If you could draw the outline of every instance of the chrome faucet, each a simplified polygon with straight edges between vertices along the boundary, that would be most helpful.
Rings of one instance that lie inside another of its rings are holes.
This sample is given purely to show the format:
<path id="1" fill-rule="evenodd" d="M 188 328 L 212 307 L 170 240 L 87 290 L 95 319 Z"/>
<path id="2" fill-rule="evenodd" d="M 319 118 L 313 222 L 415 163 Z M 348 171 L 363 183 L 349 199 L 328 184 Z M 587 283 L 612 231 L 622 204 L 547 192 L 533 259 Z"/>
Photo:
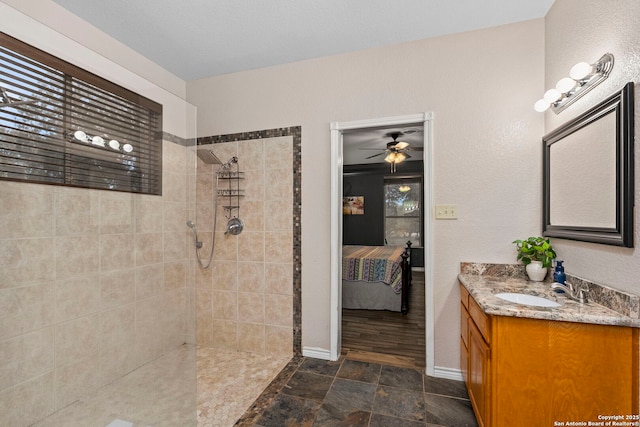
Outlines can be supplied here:
<path id="1" fill-rule="evenodd" d="M 551 289 L 557 289 L 561 290 L 571 299 L 579 302 L 580 303 L 588 303 L 588 290 L 582 287 L 578 289 L 574 289 L 574 287 L 571 283 L 567 282 L 563 284 L 557 282 L 551 283 Z"/>

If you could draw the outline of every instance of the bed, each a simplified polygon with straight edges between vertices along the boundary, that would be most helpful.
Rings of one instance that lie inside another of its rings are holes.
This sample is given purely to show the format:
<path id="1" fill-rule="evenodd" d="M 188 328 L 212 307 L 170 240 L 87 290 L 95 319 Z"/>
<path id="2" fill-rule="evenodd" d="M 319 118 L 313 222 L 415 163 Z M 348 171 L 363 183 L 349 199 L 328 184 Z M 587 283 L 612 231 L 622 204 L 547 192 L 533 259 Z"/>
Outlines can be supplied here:
<path id="1" fill-rule="evenodd" d="M 409 305 L 409 290 L 411 279 L 410 257 L 411 251 L 411 242 L 407 242 L 407 246 L 367 246 L 347 245 L 343 246 L 342 285 L 342 307 L 348 309 L 387 310 L 408 313 Z"/>

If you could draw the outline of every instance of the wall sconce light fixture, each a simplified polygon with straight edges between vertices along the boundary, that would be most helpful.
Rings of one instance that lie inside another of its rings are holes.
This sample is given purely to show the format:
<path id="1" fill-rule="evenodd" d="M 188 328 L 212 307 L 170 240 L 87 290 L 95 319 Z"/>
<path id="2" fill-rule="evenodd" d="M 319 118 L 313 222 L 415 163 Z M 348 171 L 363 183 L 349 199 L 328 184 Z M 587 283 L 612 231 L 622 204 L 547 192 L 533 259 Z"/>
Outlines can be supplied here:
<path id="1" fill-rule="evenodd" d="M 86 134 L 83 130 L 78 130 L 73 133 L 74 139 L 85 143 L 94 145 L 100 147 L 109 148 L 115 151 L 122 151 L 126 153 L 131 153 L 133 150 L 133 145 L 126 143 L 121 145 L 120 142 L 114 139 L 107 141 L 100 136 L 93 136 Z"/>
<path id="2" fill-rule="evenodd" d="M 550 107 L 557 114 L 573 103 L 608 77 L 613 67 L 614 62 L 614 58 L 612 54 L 606 52 L 597 62 L 590 64 L 583 62 L 574 65 L 569 72 L 569 76 L 558 81 L 555 87 L 546 91 L 542 99 L 538 100 L 534 105 L 534 109 L 539 112 L 544 112 Z"/>

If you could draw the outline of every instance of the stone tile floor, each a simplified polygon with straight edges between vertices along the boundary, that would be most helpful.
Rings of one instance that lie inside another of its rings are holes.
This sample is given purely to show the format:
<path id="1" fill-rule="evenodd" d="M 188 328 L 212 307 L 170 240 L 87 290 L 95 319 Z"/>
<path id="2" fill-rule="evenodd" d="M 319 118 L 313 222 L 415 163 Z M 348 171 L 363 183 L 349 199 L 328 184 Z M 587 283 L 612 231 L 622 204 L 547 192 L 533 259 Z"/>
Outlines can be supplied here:
<path id="1" fill-rule="evenodd" d="M 235 425 L 239 427 L 276 427 L 289 426 L 312 427 L 340 426 L 357 427 L 428 427 L 445 426 L 460 427 L 477 425 L 463 382 L 428 377 L 424 376 L 419 370 L 345 359 L 333 362 L 309 358 L 295 357 L 254 404 Z"/>

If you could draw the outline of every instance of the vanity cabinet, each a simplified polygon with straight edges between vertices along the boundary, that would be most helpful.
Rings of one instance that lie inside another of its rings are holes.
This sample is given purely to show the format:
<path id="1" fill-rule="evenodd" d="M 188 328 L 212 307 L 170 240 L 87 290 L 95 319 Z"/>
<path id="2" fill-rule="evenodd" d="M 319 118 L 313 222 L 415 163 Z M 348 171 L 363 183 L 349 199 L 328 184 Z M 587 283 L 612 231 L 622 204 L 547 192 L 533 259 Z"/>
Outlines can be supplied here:
<path id="1" fill-rule="evenodd" d="M 469 396 L 479 425 L 484 427 L 521 426 L 543 426 L 566 425 L 566 421 L 581 422 L 601 422 L 604 415 L 620 415 L 627 418 L 622 421 L 638 422 L 638 328 L 492 315 L 487 315 L 462 285 L 461 288 L 461 365 Z"/>

